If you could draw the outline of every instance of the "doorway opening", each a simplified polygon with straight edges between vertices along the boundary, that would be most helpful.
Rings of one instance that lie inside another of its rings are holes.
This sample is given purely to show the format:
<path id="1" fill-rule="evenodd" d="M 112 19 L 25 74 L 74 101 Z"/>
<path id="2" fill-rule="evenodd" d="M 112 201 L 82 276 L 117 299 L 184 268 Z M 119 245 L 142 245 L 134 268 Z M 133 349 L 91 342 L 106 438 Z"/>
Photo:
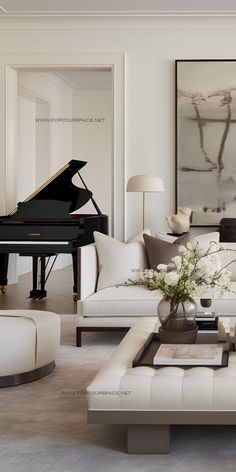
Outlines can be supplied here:
<path id="1" fill-rule="evenodd" d="M 87 186 L 92 192 L 95 200 L 103 213 L 109 215 L 109 234 L 113 235 L 114 231 L 113 195 L 114 183 L 113 142 L 113 67 L 92 67 L 28 68 L 11 69 L 16 75 L 16 100 L 11 105 L 8 114 L 14 113 L 15 140 L 14 172 L 10 175 L 16 185 L 11 186 L 10 205 L 9 212 L 16 207 L 18 202 L 22 201 L 36 190 L 56 172 L 72 159 L 87 161 L 87 165 L 83 168 L 82 175 Z M 24 257 L 12 256 L 11 266 L 15 264 L 15 279 L 20 275 L 32 270 L 30 257 Z M 71 255 L 60 255 L 54 268 L 61 268 L 71 264 Z M 94 213 L 94 206 L 89 202 L 77 212 L 88 213 Z M 75 176 L 73 180 L 74 185 L 82 187 L 79 177 Z"/>

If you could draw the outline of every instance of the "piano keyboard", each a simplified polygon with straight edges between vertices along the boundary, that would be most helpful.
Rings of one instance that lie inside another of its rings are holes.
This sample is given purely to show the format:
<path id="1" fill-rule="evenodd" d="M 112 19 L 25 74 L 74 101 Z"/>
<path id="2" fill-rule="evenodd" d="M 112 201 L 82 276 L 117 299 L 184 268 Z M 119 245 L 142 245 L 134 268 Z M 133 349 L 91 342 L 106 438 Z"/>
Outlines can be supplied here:
<path id="1" fill-rule="evenodd" d="M 36 241 L 0 241 L 0 245 L 8 244 L 15 245 L 25 245 L 27 242 L 27 245 L 37 245 L 35 244 L 42 245 L 69 245 L 69 242 L 67 241 L 46 241 L 34 240 Z"/>

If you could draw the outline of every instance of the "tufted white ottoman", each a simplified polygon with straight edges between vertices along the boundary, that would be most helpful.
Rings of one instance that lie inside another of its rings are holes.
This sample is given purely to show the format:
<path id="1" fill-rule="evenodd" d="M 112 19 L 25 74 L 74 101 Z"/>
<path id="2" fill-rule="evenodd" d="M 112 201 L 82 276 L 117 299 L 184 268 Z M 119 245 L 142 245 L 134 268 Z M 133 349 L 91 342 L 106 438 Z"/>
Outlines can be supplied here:
<path id="1" fill-rule="evenodd" d="M 155 327 L 156 319 L 143 319 L 133 326 L 111 357 L 89 386 L 87 390 L 88 406 L 88 423 L 127 424 L 127 452 L 136 453 L 165 453 L 169 451 L 170 443 L 169 425 L 176 424 L 236 424 L 236 352 L 231 352 L 229 356 L 229 365 L 225 368 L 213 369 L 206 367 L 197 367 L 186 369 L 179 367 L 164 367 L 157 369 L 150 367 L 140 367 L 132 368 L 132 362 L 135 356 Z"/>
<path id="2" fill-rule="evenodd" d="M 54 313 L 44 311 L 24 310 L 0 310 L 0 387 L 16 385 L 34 380 L 46 375 L 54 369 L 55 365 L 55 359 L 59 348 L 60 340 L 60 317 Z"/>

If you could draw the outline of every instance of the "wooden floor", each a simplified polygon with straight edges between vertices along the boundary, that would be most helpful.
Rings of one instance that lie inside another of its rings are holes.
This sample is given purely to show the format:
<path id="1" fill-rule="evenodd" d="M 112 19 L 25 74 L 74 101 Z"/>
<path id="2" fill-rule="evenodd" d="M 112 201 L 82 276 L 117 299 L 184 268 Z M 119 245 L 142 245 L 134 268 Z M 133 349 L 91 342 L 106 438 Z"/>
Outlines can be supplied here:
<path id="1" fill-rule="evenodd" d="M 73 284 L 72 277 L 72 266 L 65 267 L 67 268 L 57 270 L 52 272 L 46 285 L 47 297 L 41 300 L 33 300 L 29 298 L 29 292 L 32 287 L 32 274 L 30 273 L 20 276 L 18 284 L 8 285 L 6 294 L 0 294 L 0 309 L 29 309 L 51 311 L 61 314 L 77 314 L 77 309 L 76 302 L 73 301 L 73 293 L 72 288 Z"/>

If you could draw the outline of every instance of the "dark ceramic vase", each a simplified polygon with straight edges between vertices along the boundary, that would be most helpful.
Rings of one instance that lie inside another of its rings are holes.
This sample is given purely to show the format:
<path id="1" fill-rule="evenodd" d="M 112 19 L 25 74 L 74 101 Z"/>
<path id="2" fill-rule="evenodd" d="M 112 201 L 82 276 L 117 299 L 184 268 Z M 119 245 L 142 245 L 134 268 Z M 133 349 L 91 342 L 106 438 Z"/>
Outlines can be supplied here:
<path id="1" fill-rule="evenodd" d="M 201 298 L 200 301 L 200 303 L 203 308 L 207 308 L 211 307 L 212 303 L 212 299 L 208 298 Z"/>

